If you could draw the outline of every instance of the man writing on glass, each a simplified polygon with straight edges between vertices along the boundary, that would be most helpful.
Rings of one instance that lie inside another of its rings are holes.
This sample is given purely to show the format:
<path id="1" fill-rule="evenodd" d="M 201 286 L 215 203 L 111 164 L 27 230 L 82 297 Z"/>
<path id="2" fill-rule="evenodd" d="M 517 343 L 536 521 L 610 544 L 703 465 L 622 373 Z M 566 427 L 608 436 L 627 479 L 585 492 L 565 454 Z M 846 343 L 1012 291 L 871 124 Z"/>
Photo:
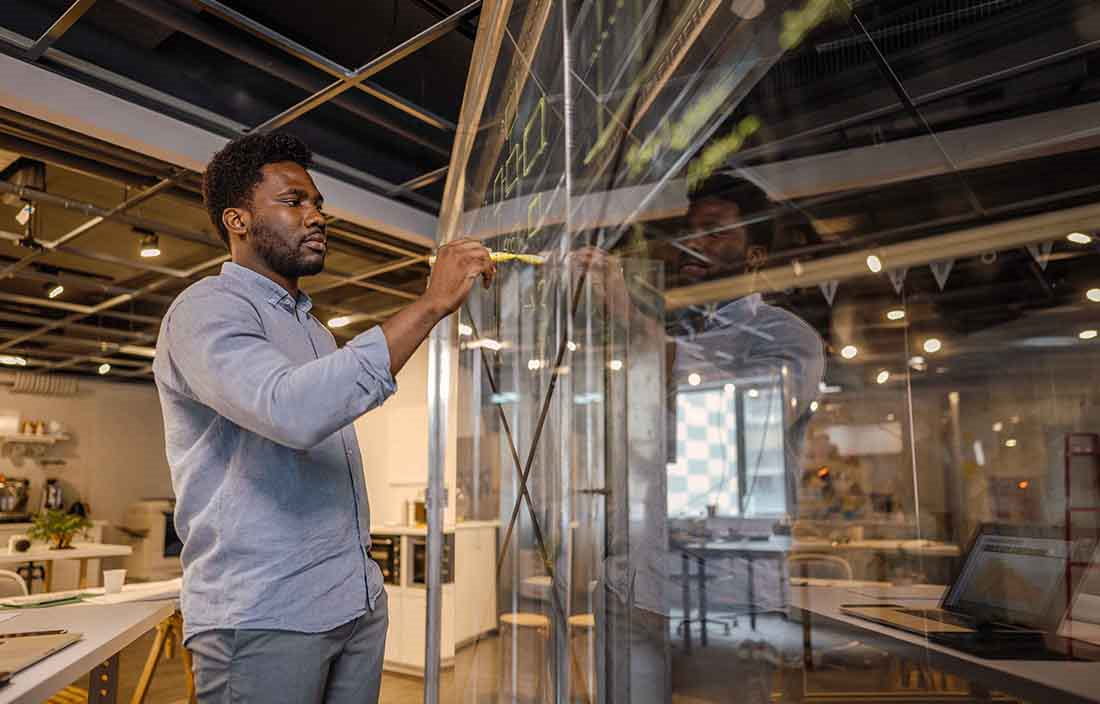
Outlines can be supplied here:
<path id="1" fill-rule="evenodd" d="M 178 296 L 163 319 L 153 368 L 165 420 L 166 450 L 176 496 L 175 525 L 184 544 L 182 602 L 186 645 L 193 655 L 199 702 L 375 702 L 378 696 L 388 616 L 380 569 L 369 557 L 370 521 L 360 452 L 351 422 L 387 399 L 395 390 L 394 377 L 438 321 L 460 307 L 479 277 L 488 288 L 496 271 L 486 248 L 475 241 L 459 240 L 441 247 L 425 294 L 379 326 L 369 329 L 338 349 L 330 332 L 310 314 L 311 298 L 299 289 L 299 278 L 322 272 L 328 247 L 322 197 L 308 172 L 312 154 L 303 142 L 287 134 L 249 135 L 230 142 L 209 163 L 203 183 L 204 203 L 232 258 L 218 274 L 195 283 Z"/>

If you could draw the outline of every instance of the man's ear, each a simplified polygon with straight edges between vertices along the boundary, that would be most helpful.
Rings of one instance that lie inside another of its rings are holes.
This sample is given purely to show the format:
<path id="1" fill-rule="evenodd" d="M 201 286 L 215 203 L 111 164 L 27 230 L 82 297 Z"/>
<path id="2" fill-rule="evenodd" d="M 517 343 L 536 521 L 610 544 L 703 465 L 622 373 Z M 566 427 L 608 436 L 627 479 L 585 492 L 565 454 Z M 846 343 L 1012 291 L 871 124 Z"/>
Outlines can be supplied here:
<path id="1" fill-rule="evenodd" d="M 251 223 L 251 213 L 247 210 L 240 208 L 225 208 L 222 213 L 222 222 L 228 233 L 231 241 L 235 239 L 243 239 L 249 230 Z"/>

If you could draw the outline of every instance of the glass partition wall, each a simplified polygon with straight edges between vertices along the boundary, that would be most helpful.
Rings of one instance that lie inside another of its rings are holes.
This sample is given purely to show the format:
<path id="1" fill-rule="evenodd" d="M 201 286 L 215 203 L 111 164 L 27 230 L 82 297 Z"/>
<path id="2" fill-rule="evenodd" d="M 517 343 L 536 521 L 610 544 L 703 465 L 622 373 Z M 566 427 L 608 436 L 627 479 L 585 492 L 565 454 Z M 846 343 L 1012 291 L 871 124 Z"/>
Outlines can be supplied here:
<path id="1" fill-rule="evenodd" d="M 456 570 L 474 580 L 446 605 L 443 628 L 457 643 L 444 698 L 477 702 L 1058 701 L 1100 701 L 1097 682 L 1064 658 L 1093 658 L 1100 588 L 1088 575 L 1097 528 L 1100 414 L 1097 378 L 1100 319 L 1099 192 L 1095 177 L 1100 109 L 1100 8 L 1085 1 L 890 0 L 558 0 L 484 3 L 444 214 L 444 237 L 475 237 L 503 255 L 493 288 L 475 292 L 456 320 Z M 463 525 L 496 526 L 488 543 L 461 537 Z"/>

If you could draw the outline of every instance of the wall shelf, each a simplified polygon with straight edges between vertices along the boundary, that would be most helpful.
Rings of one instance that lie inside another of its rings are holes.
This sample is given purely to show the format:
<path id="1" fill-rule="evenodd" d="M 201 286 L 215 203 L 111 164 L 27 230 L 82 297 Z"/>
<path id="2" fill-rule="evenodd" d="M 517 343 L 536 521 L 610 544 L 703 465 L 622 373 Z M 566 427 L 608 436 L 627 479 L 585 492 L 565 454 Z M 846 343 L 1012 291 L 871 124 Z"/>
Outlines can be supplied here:
<path id="1" fill-rule="evenodd" d="M 0 437 L 0 446 L 8 444 L 19 444 L 52 445 L 57 442 L 69 440 L 70 436 L 66 434 L 50 435 L 16 434 L 2 434 Z"/>

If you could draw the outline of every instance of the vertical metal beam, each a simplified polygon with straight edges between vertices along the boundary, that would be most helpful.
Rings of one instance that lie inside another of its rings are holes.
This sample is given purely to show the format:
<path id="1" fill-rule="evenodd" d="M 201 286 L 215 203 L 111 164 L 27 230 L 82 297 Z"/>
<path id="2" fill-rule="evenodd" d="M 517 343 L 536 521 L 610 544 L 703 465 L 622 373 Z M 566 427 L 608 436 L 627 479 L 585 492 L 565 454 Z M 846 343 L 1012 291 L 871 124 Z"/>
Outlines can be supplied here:
<path id="1" fill-rule="evenodd" d="M 254 128 L 253 132 L 267 132 L 286 125 L 312 110 L 360 84 L 369 78 L 408 56 L 454 29 L 463 18 L 481 6 L 483 0 L 475 0 L 461 10 L 425 30 L 366 64 L 344 79 L 335 82 Z"/>
<path id="2" fill-rule="evenodd" d="M 443 495 L 448 413 L 450 409 L 451 371 L 453 357 L 452 316 L 448 316 L 436 326 L 430 336 L 427 396 L 429 419 L 428 487 L 429 497 L 436 498 L 428 505 L 427 560 L 428 564 L 424 694 L 424 704 L 440 704 L 440 687 L 442 618 L 442 587 L 440 577 L 443 537 L 443 507 L 438 498 Z M 452 152 L 447 183 L 438 224 L 437 240 L 442 244 L 452 240 L 457 234 L 454 227 L 462 213 L 463 178 L 490 86 L 491 72 L 478 70 L 483 65 L 492 66 L 499 51 L 512 0 L 487 0 L 475 42 L 459 120 L 459 128 Z M 467 6 L 460 14 L 471 11 L 479 2 Z"/>
<path id="3" fill-rule="evenodd" d="M 53 25 L 44 32 L 39 38 L 25 53 L 25 58 L 32 62 L 36 61 L 60 38 L 95 4 L 96 0 L 75 0 L 72 4 Z"/>

